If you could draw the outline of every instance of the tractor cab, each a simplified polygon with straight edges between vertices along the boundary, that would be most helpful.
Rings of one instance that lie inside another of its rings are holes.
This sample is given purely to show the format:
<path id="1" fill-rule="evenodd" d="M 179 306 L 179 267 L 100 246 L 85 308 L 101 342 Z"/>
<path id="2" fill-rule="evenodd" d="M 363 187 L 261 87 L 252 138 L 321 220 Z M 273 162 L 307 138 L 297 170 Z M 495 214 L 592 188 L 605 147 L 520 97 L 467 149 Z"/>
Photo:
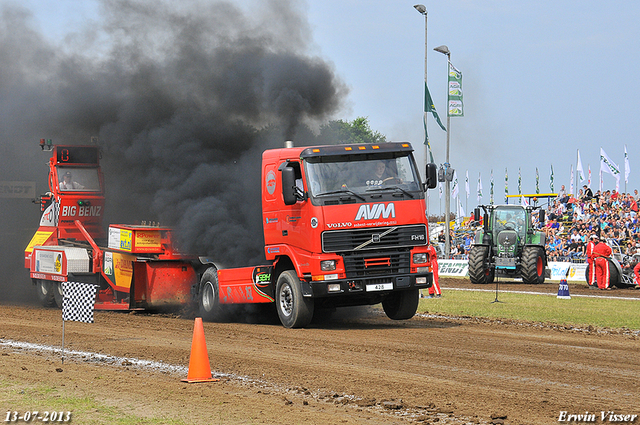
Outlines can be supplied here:
<path id="1" fill-rule="evenodd" d="M 483 227 L 477 231 L 472 249 L 469 254 L 469 273 L 472 283 L 487 283 L 492 282 L 497 273 L 505 277 L 520 278 L 526 283 L 543 283 L 545 278 L 545 269 L 547 262 L 545 251 L 545 234 L 534 229 L 532 218 L 532 212 L 539 207 L 512 205 L 495 205 L 491 204 L 476 208 L 474 220 L 480 222 L 480 207 L 484 209 Z M 539 221 L 544 223 L 544 213 L 540 210 Z"/>

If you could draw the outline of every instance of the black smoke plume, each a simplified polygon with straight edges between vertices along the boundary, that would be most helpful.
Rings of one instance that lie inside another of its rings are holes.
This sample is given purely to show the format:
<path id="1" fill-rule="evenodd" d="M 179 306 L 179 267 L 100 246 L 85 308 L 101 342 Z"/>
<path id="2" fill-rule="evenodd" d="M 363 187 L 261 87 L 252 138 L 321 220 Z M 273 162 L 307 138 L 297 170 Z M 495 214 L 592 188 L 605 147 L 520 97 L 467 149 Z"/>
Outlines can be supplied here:
<path id="1" fill-rule="evenodd" d="M 340 108 L 347 91 L 327 61 L 308 53 L 312 36 L 296 1 L 255 2 L 255 9 L 246 12 L 230 2 L 192 1 L 102 0 L 100 19 L 70 33 L 61 41 L 48 39 L 35 25 L 31 12 L 18 5 L 5 3 L 0 11 L 0 151 L 1 157 L 0 180 L 36 181 L 40 193 L 46 191 L 47 156 L 36 147 L 40 138 L 52 138 L 56 144 L 88 144 L 93 135 L 99 139 L 107 189 L 106 223 L 130 224 L 154 221 L 175 228 L 183 251 L 208 256 L 224 266 L 259 264 L 263 256 L 260 192 L 260 160 L 263 149 L 282 146 L 285 140 L 295 140 L 303 127 L 325 121 Z M 27 279 L 21 255 L 38 224 L 39 208 L 29 203 L 1 199 L 2 227 L 2 285 L 19 279 L 22 286 Z"/>

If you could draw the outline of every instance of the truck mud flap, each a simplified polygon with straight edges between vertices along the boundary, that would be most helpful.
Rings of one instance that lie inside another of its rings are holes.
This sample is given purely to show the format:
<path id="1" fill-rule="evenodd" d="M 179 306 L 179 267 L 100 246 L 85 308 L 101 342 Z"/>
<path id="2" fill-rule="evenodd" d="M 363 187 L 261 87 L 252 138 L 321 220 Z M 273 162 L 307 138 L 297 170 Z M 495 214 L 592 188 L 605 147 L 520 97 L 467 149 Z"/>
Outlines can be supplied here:
<path id="1" fill-rule="evenodd" d="M 313 296 L 313 292 L 312 287 L 310 282 L 302 281 L 301 282 L 301 288 L 303 297 L 311 297 Z"/>

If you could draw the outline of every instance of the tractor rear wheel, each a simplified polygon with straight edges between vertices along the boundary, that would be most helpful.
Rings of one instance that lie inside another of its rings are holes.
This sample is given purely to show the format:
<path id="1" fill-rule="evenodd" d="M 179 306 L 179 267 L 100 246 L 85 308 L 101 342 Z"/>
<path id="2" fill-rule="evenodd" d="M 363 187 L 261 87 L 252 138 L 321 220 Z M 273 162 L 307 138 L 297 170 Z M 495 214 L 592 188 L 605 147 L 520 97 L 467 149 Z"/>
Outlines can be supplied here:
<path id="1" fill-rule="evenodd" d="M 542 284 L 545 280 L 545 268 L 543 252 L 541 248 L 534 246 L 528 246 L 523 249 L 521 261 L 522 267 L 522 279 L 524 283 L 531 284 Z"/>
<path id="2" fill-rule="evenodd" d="M 383 310 L 388 317 L 393 320 L 406 320 L 412 318 L 416 313 L 419 302 L 419 290 L 416 288 L 407 290 L 393 292 L 385 297 L 382 302 Z"/>
<path id="3" fill-rule="evenodd" d="M 496 271 L 489 266 L 489 261 L 488 254 L 490 249 L 486 246 L 475 246 L 470 249 L 468 265 L 469 276 L 472 284 L 487 284 L 493 282 Z"/>
<path id="4" fill-rule="evenodd" d="M 614 286 L 622 288 L 627 288 L 622 282 L 622 278 L 619 273 L 617 268 L 611 259 L 608 259 L 609 265 L 609 272 L 610 276 L 609 279 L 609 288 Z M 591 272 L 591 265 L 587 264 L 585 271 L 585 277 L 588 284 L 589 282 L 589 275 Z M 597 279 L 594 279 L 593 286 L 597 288 Z M 593 265 L 595 268 L 595 263 Z"/>
<path id="5" fill-rule="evenodd" d="M 609 265 L 609 287 L 614 287 L 625 288 L 625 287 L 622 283 L 622 278 L 619 273 L 618 269 L 611 259 L 608 259 Z"/>

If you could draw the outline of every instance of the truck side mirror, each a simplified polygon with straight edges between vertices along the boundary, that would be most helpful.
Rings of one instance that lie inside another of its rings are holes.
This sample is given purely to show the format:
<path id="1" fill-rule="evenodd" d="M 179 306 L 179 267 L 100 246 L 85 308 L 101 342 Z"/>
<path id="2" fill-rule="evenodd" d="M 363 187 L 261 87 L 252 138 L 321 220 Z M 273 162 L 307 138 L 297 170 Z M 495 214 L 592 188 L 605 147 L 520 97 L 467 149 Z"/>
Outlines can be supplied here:
<path id="1" fill-rule="evenodd" d="M 282 175 L 282 187 L 284 203 L 286 205 L 295 205 L 298 199 L 296 195 L 295 184 L 295 170 L 291 167 L 283 167 L 281 171 Z"/>
<path id="2" fill-rule="evenodd" d="M 436 187 L 438 183 L 438 173 L 436 164 L 432 163 L 430 163 L 426 165 L 426 172 L 425 174 L 426 178 L 426 182 L 427 188 L 432 189 Z"/>
<path id="3" fill-rule="evenodd" d="M 540 224 L 544 224 L 545 222 L 545 210 L 543 209 L 542 208 L 539 212 L 539 222 Z"/>

